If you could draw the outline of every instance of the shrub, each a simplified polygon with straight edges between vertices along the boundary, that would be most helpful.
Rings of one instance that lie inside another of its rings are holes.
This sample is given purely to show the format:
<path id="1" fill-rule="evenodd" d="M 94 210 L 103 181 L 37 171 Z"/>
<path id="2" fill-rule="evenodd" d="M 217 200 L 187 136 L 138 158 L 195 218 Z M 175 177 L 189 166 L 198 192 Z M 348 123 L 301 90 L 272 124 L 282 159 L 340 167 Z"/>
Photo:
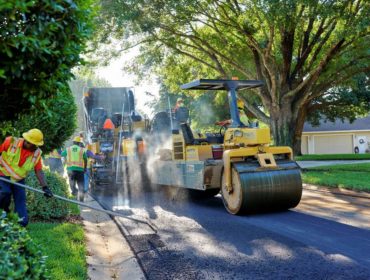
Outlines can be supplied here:
<path id="1" fill-rule="evenodd" d="M 17 215 L 8 215 L 7 218 L 4 211 L 0 218 L 0 279 L 49 279 L 45 263 L 46 257 L 42 255 L 39 247 L 32 240 L 25 229 L 19 225 Z"/>
<path id="2" fill-rule="evenodd" d="M 48 199 L 44 195 L 30 191 L 27 191 L 27 205 L 29 216 L 35 218 L 45 220 L 66 218 L 71 212 L 71 209 L 69 204 L 60 200 L 52 198 Z M 68 197 L 69 193 L 69 187 L 66 182 L 64 178 L 57 174 L 46 170 L 44 170 L 46 181 L 49 187 L 53 193 L 64 197 Z M 26 178 L 26 184 L 34 188 L 41 188 L 35 174 L 33 172 Z"/>

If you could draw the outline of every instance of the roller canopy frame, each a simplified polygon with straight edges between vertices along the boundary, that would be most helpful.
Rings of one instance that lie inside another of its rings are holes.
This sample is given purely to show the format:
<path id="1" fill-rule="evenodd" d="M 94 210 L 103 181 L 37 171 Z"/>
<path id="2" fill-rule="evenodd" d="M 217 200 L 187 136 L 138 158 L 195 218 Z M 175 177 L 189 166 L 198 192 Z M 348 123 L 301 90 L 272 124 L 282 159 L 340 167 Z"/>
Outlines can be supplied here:
<path id="1" fill-rule="evenodd" d="M 237 98 L 236 94 L 237 90 L 244 89 L 249 89 L 262 87 L 265 84 L 261 81 L 257 80 L 229 80 L 207 79 L 199 79 L 201 80 L 196 80 L 181 86 L 181 89 L 194 90 L 227 90 L 228 92 L 229 105 L 232 122 L 230 126 L 236 128 L 247 127 L 240 120 L 239 112 L 237 106 Z"/>
<path id="2" fill-rule="evenodd" d="M 237 90 L 244 89 L 257 88 L 262 86 L 265 84 L 261 81 L 257 80 L 233 80 L 213 79 L 199 79 L 182 85 L 180 89 L 203 90 L 228 90 L 232 89 Z"/>

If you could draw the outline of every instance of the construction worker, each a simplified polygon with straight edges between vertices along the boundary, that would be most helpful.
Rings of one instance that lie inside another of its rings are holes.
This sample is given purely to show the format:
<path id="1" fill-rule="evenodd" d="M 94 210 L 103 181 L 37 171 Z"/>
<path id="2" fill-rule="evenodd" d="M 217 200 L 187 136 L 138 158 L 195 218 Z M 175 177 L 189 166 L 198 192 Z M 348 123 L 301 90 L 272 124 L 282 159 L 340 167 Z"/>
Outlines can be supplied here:
<path id="1" fill-rule="evenodd" d="M 55 172 L 62 176 L 63 176 L 64 170 L 61 154 L 62 150 L 60 149 L 54 149 L 48 156 L 48 162 L 49 168 L 51 172 Z"/>
<path id="2" fill-rule="evenodd" d="M 73 145 L 64 150 L 60 155 L 65 158 L 65 163 L 67 166 L 67 171 L 69 179 L 70 188 L 73 195 L 78 195 L 78 199 L 81 201 L 84 201 L 85 192 L 84 189 L 84 173 L 86 172 L 87 164 L 87 157 L 85 148 L 81 147 L 82 143 L 80 136 L 76 136 L 73 140 Z M 78 188 L 75 187 L 77 183 Z"/>
<path id="3" fill-rule="evenodd" d="M 4 142 L 0 145 L 0 208 L 8 212 L 10 211 L 9 207 L 11 202 L 11 196 L 13 196 L 15 208 L 15 211 L 21 219 L 20 225 L 25 226 L 28 224 L 28 217 L 26 203 L 26 194 L 25 189 L 7 182 L 1 180 L 2 177 L 18 183 L 24 184 L 25 179 L 30 171 L 34 170 L 39 183 L 42 187 L 45 196 L 49 198 L 53 196 L 52 192 L 48 187 L 46 183 L 44 174 L 42 170 L 41 151 L 38 147 L 44 144 L 42 131 L 36 129 L 32 129 L 22 134 L 23 138 L 7 137 Z"/>
<path id="4" fill-rule="evenodd" d="M 87 166 L 86 171 L 84 174 L 84 191 L 87 192 L 89 188 L 90 176 L 90 171 L 92 163 L 95 160 L 101 160 L 105 158 L 105 156 L 103 155 L 97 155 L 87 148 L 86 150 L 87 162 Z"/>
<path id="5" fill-rule="evenodd" d="M 239 97 L 237 100 L 237 106 L 239 114 L 239 118 L 242 124 L 246 125 L 244 126 L 249 126 L 249 120 L 244 110 L 244 103 Z M 219 121 L 214 124 L 222 126 L 227 126 L 231 124 L 232 122 L 232 120 L 231 119 L 227 119 L 229 120 Z"/>
<path id="6" fill-rule="evenodd" d="M 180 107 L 184 107 L 183 103 L 183 99 L 182 98 L 178 98 L 176 102 L 176 104 L 173 110 L 173 113 L 176 114 L 176 112 Z"/>
<path id="7" fill-rule="evenodd" d="M 189 120 L 189 109 L 184 105 L 183 100 L 182 98 L 178 98 L 175 106 L 172 111 L 174 119 L 176 120 L 175 125 L 175 129 L 179 124 L 183 123 L 187 123 Z"/>
<path id="8" fill-rule="evenodd" d="M 246 126 L 250 125 L 249 124 L 249 120 L 244 110 L 244 103 L 239 97 L 237 100 L 237 105 L 239 114 L 239 118 L 241 122 L 242 123 Z"/>

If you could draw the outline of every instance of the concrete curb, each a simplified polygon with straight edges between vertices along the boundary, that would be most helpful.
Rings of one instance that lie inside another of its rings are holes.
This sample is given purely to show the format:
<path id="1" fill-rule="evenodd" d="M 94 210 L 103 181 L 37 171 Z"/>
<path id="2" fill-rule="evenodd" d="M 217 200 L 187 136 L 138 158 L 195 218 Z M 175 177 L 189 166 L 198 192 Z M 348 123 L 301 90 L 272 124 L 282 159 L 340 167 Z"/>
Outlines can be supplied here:
<path id="1" fill-rule="evenodd" d="M 132 251 L 115 223 L 107 214 L 82 207 L 81 210 L 81 215 L 83 220 L 87 250 L 88 279 L 94 280 L 109 279 L 146 279 Z M 90 196 L 87 196 L 86 203 L 96 207 L 101 208 L 99 204 Z"/>

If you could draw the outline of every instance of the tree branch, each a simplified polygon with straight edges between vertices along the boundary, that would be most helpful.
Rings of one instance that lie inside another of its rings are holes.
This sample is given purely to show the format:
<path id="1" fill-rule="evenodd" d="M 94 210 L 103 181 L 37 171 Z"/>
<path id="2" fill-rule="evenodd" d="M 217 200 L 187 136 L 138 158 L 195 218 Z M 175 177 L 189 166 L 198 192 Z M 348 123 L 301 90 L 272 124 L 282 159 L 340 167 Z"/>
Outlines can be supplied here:
<path id="1" fill-rule="evenodd" d="M 288 92 L 284 95 L 284 99 L 288 99 L 297 95 L 296 94 L 300 92 L 303 93 L 307 93 L 302 95 L 301 97 L 303 101 L 307 97 L 308 91 L 304 91 L 304 88 L 309 86 L 316 82 L 319 77 L 319 76 L 328 64 L 336 53 L 339 52 L 345 40 L 343 39 L 342 39 L 334 45 L 332 47 L 328 52 L 325 57 L 314 70 L 310 72 L 305 80 L 298 85 L 295 89 Z"/>

